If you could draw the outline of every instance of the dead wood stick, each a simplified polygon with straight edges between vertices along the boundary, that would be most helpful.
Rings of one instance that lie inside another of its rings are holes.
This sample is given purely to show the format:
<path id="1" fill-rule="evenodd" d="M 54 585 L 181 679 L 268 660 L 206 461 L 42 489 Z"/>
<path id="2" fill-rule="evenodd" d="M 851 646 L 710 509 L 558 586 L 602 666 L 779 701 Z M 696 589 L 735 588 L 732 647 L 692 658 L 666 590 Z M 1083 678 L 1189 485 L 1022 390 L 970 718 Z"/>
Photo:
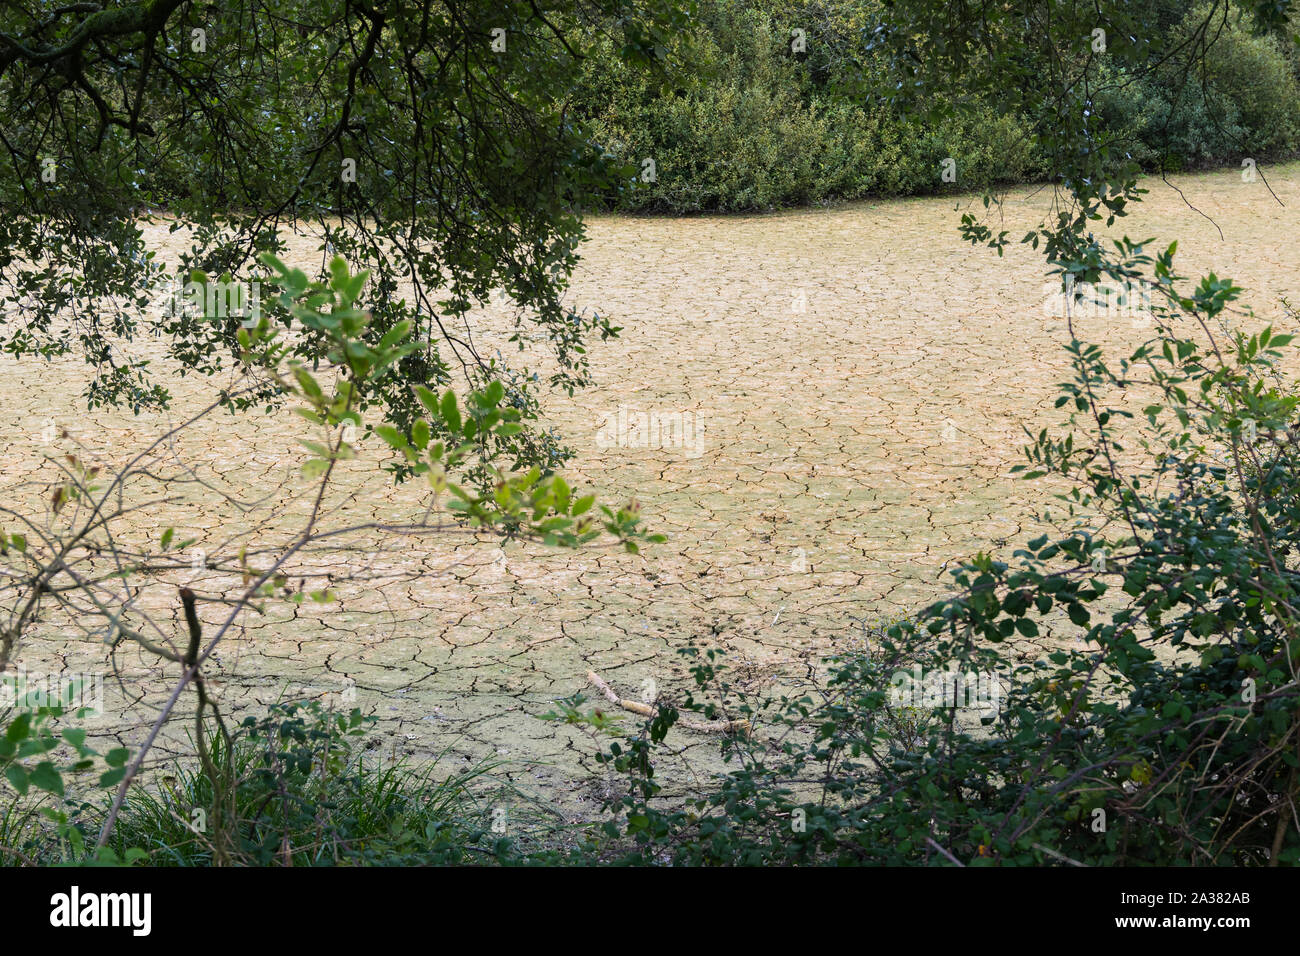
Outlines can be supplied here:
<path id="1" fill-rule="evenodd" d="M 588 681 L 601 691 L 609 701 L 626 710 L 648 717 L 657 716 L 658 708 L 638 701 L 623 699 L 598 675 L 593 671 L 588 671 L 587 675 Z M 748 735 L 751 726 L 747 720 L 700 722 L 682 718 L 677 722 L 686 729 L 698 732 L 713 733 L 740 733 Z"/>

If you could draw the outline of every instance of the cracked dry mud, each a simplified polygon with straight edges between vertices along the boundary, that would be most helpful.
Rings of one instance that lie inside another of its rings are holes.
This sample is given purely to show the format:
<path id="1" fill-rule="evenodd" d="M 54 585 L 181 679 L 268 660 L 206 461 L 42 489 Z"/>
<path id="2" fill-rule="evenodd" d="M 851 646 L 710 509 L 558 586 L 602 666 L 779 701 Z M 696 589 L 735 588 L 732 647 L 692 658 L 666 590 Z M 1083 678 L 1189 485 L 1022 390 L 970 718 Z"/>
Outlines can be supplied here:
<path id="1" fill-rule="evenodd" d="M 1007 474 L 1019 456 L 1020 428 L 1056 424 L 1055 385 L 1067 375 L 1065 320 L 1047 314 L 1042 256 L 1016 245 L 1004 257 L 960 243 L 954 206 L 970 197 L 868 203 L 759 216 L 678 219 L 594 218 L 570 297 L 575 305 L 608 314 L 624 330 L 619 340 L 593 346 L 594 388 L 545 400 L 553 423 L 579 454 L 566 473 L 610 502 L 636 496 L 649 526 L 670 536 L 638 557 L 606 550 L 507 549 L 503 561 L 492 542 L 451 538 L 359 544 L 360 552 L 306 559 L 338 568 L 361 559 L 375 580 L 341 588 L 338 605 L 298 609 L 276 602 L 232 636 L 210 671 L 227 712 L 289 696 L 337 696 L 354 681 L 357 704 L 376 713 L 383 748 L 422 757 L 450 750 L 452 763 L 497 756 L 516 785 L 577 816 L 589 813 L 599 784 L 588 738 L 536 718 L 557 699 L 585 689 L 585 672 L 593 668 L 626 697 L 641 697 L 649 681 L 668 694 L 684 687 L 689 674 L 675 650 L 689 642 L 724 648 L 743 677 L 780 683 L 856 636 L 859 620 L 908 614 L 943 593 L 945 564 L 985 548 L 1006 555 L 1037 530 L 1030 514 L 1047 496 Z M 1175 183 L 1203 216 L 1160 182 L 1114 234 L 1178 242 L 1181 272 L 1193 277 L 1211 269 L 1238 280 L 1261 321 L 1281 319 L 1280 297 L 1300 301 L 1292 244 L 1300 221 L 1300 165 L 1272 170 L 1269 190 L 1234 173 L 1181 178 Z M 250 548 L 283 541 L 305 514 L 302 500 L 285 498 L 302 458 L 292 415 L 216 416 L 183 437 L 179 453 L 202 476 L 246 498 L 269 494 L 276 508 L 242 514 L 194 488 L 182 488 L 178 507 L 138 518 L 140 538 L 155 540 L 168 523 L 208 548 L 224 536 L 250 531 Z M 156 436 L 167 418 L 84 408 L 85 366 L 71 358 L 47 363 L 4 356 L 2 420 L 7 441 L 0 489 L 12 501 L 38 501 L 29 483 L 43 475 L 41 429 L 52 419 L 111 465 Z M 138 745 L 175 675 L 136 652 L 117 655 L 123 685 L 106 684 L 108 710 L 94 732 Z M 353 522 L 412 514 L 419 497 L 374 473 L 378 442 L 370 439 L 344 477 L 332 520 Z M 19 661 L 30 672 L 103 670 L 106 649 L 50 618 L 26 641 Z M 646 442 L 609 440 L 621 409 L 672 416 L 703 430 L 700 447 L 636 447 Z M 678 756 L 664 772 L 670 791 L 715 768 L 716 739 L 674 732 Z M 1084 319 L 1081 335 L 1114 350 L 1128 350 L 1148 334 L 1126 319 Z M 1005 227 L 1016 238 L 1038 220 L 1049 201 L 1048 191 L 1020 190 L 1008 198 Z M 194 375 L 171 380 L 179 415 L 208 399 L 212 382 Z M 481 352 L 500 343 L 505 314 L 490 308 L 478 317 Z M 179 630 L 178 577 L 150 598 Z M 184 748 L 187 722 L 178 717 L 164 735 L 157 758 Z M 285 259 L 307 268 L 320 260 L 314 244 L 303 241 Z M 157 225 L 149 238 L 165 251 L 169 234 Z M 207 606 L 203 618 L 213 624 L 223 609 Z M 222 584 L 213 573 L 197 589 Z"/>

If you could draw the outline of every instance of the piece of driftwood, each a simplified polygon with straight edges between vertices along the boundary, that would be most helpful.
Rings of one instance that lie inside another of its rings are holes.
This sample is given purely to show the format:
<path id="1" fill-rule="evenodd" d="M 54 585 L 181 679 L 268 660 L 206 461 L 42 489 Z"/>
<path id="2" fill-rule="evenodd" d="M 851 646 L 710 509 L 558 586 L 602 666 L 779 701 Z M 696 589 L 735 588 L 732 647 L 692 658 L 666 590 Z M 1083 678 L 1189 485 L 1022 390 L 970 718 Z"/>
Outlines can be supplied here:
<path id="1" fill-rule="evenodd" d="M 642 702 L 620 698 L 610 685 L 593 671 L 588 671 L 587 676 L 589 682 L 602 692 L 609 701 L 626 710 L 648 717 L 654 717 L 658 712 L 657 708 Z M 750 731 L 750 723 L 746 720 L 700 722 L 681 717 L 677 723 L 684 728 L 692 731 L 710 733 L 738 733 L 748 735 Z"/>

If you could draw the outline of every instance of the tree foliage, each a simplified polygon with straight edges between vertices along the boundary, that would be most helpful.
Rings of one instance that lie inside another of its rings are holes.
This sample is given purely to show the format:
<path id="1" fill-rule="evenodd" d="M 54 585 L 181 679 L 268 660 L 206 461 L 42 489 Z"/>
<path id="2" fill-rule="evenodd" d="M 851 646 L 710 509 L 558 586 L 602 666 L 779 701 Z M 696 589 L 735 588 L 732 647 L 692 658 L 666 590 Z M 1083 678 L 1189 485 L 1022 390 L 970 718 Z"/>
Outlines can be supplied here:
<path id="1" fill-rule="evenodd" d="M 251 283 L 267 276 L 258 255 L 282 250 L 287 230 L 306 231 L 320 240 L 323 268 L 334 253 L 374 272 L 370 333 L 376 341 L 403 322 L 435 344 L 404 359 L 360 401 L 384 404 L 396 425 L 408 426 L 417 413 L 408 384 L 438 386 L 459 373 L 471 388 L 501 376 L 512 381 L 510 401 L 532 418 L 537 381 L 480 352 L 467 312 L 501 289 L 515 305 L 515 342 L 539 336 L 555 355 L 551 384 L 571 390 L 587 381 L 586 341 L 617 332 L 605 318 L 568 309 L 563 291 L 583 235 L 581 204 L 594 191 L 620 188 L 628 179 L 567 117 L 566 94 L 594 36 L 611 37 L 621 57 L 644 68 L 661 60 L 664 33 L 682 24 L 684 14 L 667 0 L 632 5 L 619 0 L 509 3 L 429 0 L 238 0 L 220 4 L 178 0 L 109 0 L 103 4 L 31 0 L 4 5 L 0 25 L 0 348 L 21 356 L 81 353 L 94 368 L 88 401 L 146 407 L 168 402 L 167 382 L 126 346 L 132 339 L 161 335 L 168 356 L 187 370 L 212 374 L 236 360 L 239 317 L 206 308 L 159 308 L 158 281 L 218 278 Z M 176 262 L 160 262 L 145 240 L 140 217 L 157 209 L 186 242 Z M 522 461 L 551 467 L 563 454 L 555 439 L 528 431 L 505 446 Z M 308 333 L 293 348 L 306 361 L 320 359 L 322 339 Z M 281 324 L 288 317 L 269 300 L 264 305 Z"/>

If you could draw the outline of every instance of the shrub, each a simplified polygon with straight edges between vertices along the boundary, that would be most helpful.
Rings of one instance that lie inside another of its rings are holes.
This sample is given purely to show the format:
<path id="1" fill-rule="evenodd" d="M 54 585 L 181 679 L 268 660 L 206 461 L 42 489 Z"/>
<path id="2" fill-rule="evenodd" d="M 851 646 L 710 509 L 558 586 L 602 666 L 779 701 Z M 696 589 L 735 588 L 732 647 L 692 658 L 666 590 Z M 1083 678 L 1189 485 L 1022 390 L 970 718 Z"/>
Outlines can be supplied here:
<path id="1" fill-rule="evenodd" d="M 949 90 L 963 88 L 958 78 L 923 102 L 897 104 L 887 101 L 896 80 L 866 47 L 866 38 L 883 16 L 877 5 L 830 6 L 751 0 L 740 5 L 702 4 L 695 37 L 678 52 L 690 62 L 695 79 L 664 89 L 620 62 L 611 44 L 598 45 L 574 96 L 574 109 L 591 136 L 636 179 L 634 188 L 604 196 L 614 208 L 675 213 L 761 209 L 872 196 L 918 195 L 951 189 L 940 180 L 940 162 L 955 159 L 960 190 L 1042 179 L 1049 173 L 1029 122 L 1006 104 L 980 98 L 953 104 Z M 1183 51 L 1164 64 L 1153 59 L 1123 67 L 1102 56 L 1093 64 L 1091 103 L 1100 123 L 1094 132 L 1149 169 L 1177 170 L 1285 157 L 1300 148 L 1300 93 L 1293 51 L 1283 49 L 1276 36 L 1253 32 L 1251 19 L 1235 6 L 1215 15 L 1203 37 L 1198 31 L 1212 10 L 1207 4 L 1187 12 L 1176 4 L 1156 4 L 1147 27 L 1169 35 L 1167 47 Z M 807 27 L 807 52 L 791 52 L 789 26 Z M 653 180 L 641 165 L 654 160 Z"/>
<path id="2" fill-rule="evenodd" d="M 1240 9 L 1232 6 L 1224 15 L 1214 17 L 1200 44 L 1194 42 L 1196 28 L 1207 20 L 1211 7 L 1203 4 L 1189 11 L 1172 36 L 1175 43 L 1189 43 L 1188 52 L 1149 76 L 1133 80 L 1104 70 L 1097 110 L 1110 134 L 1125 141 L 1134 158 L 1148 168 L 1160 167 L 1172 171 L 1222 164 L 1237 165 L 1245 157 L 1261 159 L 1285 156 L 1300 148 L 1300 83 L 1276 37 L 1256 34 Z"/>
<path id="3" fill-rule="evenodd" d="M 591 60 L 574 100 L 591 136 L 639 179 L 635 188 L 606 198 L 613 207 L 676 213 L 752 210 L 878 195 L 899 195 L 933 192 L 941 189 L 940 162 L 950 156 L 957 160 L 961 189 L 1021 180 L 1037 171 L 1026 129 L 1015 119 L 986 106 L 932 128 L 906 122 L 893 108 L 874 102 L 864 105 L 840 95 L 837 89 L 848 67 L 822 54 L 831 42 L 812 43 L 818 57 L 803 59 L 790 53 L 786 23 L 809 21 L 783 18 L 761 3 L 737 8 L 709 4 L 701 9 L 701 34 L 688 51 L 697 74 L 693 84 L 664 90 L 620 64 L 608 44 Z M 654 160 L 654 179 L 647 178 L 643 162 Z"/>
<path id="4" fill-rule="evenodd" d="M 1075 339 L 1068 348 L 1074 372 L 1056 403 L 1070 413 L 1059 434 L 1043 429 L 1026 449 L 1025 477 L 1067 482 L 1055 532 L 1029 541 L 1008 561 L 980 554 L 954 571 L 955 594 L 877 635 L 876 654 L 833 661 L 828 678 L 806 692 L 731 705 L 724 667 L 712 653 L 694 668 L 701 697 L 662 711 L 640 731 L 602 756 L 629 784 L 607 829 L 633 862 L 910 864 L 1273 865 L 1300 863 L 1300 632 L 1300 391 L 1283 380 L 1279 362 L 1293 336 L 1235 329 L 1229 306 L 1241 290 L 1211 274 L 1190 290 L 1173 271 L 1173 247 L 1153 258 L 1125 240 L 1117 258 L 1097 258 L 1092 267 L 1105 276 L 1131 278 L 1154 265 L 1157 335 L 1126 358 L 1108 364 L 1100 348 Z M 683 808 L 661 804 L 653 757 L 682 710 L 719 711 L 753 718 L 758 739 L 728 741 L 724 754 L 738 766 Z M 900 660 L 997 676 L 1002 697 L 996 716 L 940 706 L 924 721 L 891 711 L 892 673 Z M 1051 637 L 1043 659 L 1013 666 L 1000 649 L 1006 639 Z M 1151 396 L 1139 413 L 1127 406 L 1135 393 Z"/>

